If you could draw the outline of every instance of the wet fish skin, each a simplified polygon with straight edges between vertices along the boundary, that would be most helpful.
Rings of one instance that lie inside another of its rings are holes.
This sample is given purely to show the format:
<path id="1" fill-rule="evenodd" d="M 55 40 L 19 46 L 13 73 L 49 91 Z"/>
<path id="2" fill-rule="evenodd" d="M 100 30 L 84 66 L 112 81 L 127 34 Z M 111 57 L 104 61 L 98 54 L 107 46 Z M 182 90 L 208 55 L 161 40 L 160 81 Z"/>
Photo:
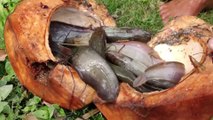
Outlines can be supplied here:
<path id="1" fill-rule="evenodd" d="M 92 48 L 100 55 L 104 58 L 105 57 L 106 45 L 106 35 L 104 30 L 100 27 L 98 28 L 96 28 L 92 34 L 91 39 L 89 41 L 89 46 Z"/>
<path id="2" fill-rule="evenodd" d="M 149 90 L 149 92 L 154 91 L 160 91 L 165 89 L 158 87 L 157 87 L 146 83 L 142 85 L 143 87 Z"/>
<path id="3" fill-rule="evenodd" d="M 149 80 L 144 84 L 146 84 L 157 87 L 164 89 L 170 88 L 176 85 L 177 84 L 169 81 L 163 80 Z"/>
<path id="4" fill-rule="evenodd" d="M 115 42 L 119 40 L 131 40 L 138 41 L 146 43 L 151 39 L 151 33 L 148 32 L 138 28 L 132 28 L 124 27 L 126 28 L 110 27 L 106 26 L 102 28 L 105 30 L 108 42 Z"/>
<path id="5" fill-rule="evenodd" d="M 127 83 L 131 86 L 133 87 L 133 82 L 136 78 L 136 76 L 132 73 L 131 72 L 124 69 L 116 65 L 112 64 L 110 64 L 111 67 L 120 81 Z M 143 86 L 138 86 L 140 87 L 135 87 L 136 90 L 140 92 L 148 92 L 153 91 L 146 88 Z"/>
<path id="6" fill-rule="evenodd" d="M 77 9 L 71 8 L 67 6 L 68 7 L 63 6 L 65 7 L 60 7 L 60 9 L 57 9 L 54 13 L 51 18 L 51 21 L 56 21 L 61 22 L 72 25 L 88 28 L 96 28 L 102 26 L 103 24 L 100 19 L 101 18 L 96 17 L 89 12 L 84 11 L 80 11 Z"/>
<path id="7" fill-rule="evenodd" d="M 145 72 L 135 79 L 133 83 L 133 86 L 136 87 L 143 85 L 149 85 L 151 89 L 151 87 L 164 89 L 175 86 L 181 79 L 185 73 L 185 69 L 184 64 L 183 64 L 179 62 L 172 61 L 170 62 L 164 62 L 156 64 L 146 69 Z"/>
<path id="8" fill-rule="evenodd" d="M 149 47 L 147 44 L 136 41 L 129 41 L 125 42 L 113 43 L 107 44 L 107 50 L 110 51 L 116 51 L 125 55 L 146 65 L 148 67 L 161 61 L 162 63 L 162 61 L 159 57 L 158 59 L 158 54 L 152 49 L 154 48 Z"/>
<path id="9" fill-rule="evenodd" d="M 61 45 L 54 41 L 52 41 L 52 37 L 50 35 L 49 37 L 49 45 L 54 56 L 58 59 L 60 60 L 58 61 L 64 61 L 62 62 L 67 63 L 70 58 L 73 54 L 73 51 L 71 49 Z"/>
<path id="10" fill-rule="evenodd" d="M 164 62 L 156 64 L 150 67 L 145 70 L 146 78 L 149 80 L 165 80 L 169 81 L 173 83 L 178 83 L 182 76 L 185 75 L 185 68 L 184 64 L 183 64 L 179 62 L 173 61 L 169 61 L 171 62 Z"/>
<path id="11" fill-rule="evenodd" d="M 75 68 L 78 72 L 83 81 L 93 87 L 96 91 L 99 97 L 106 101 L 107 102 L 112 102 L 116 100 L 119 90 L 119 84 L 116 76 L 111 68 L 103 58 L 91 48 L 87 47 L 80 47 L 73 57 L 72 58 L 72 63 Z"/>
<path id="12" fill-rule="evenodd" d="M 106 51 L 106 56 L 107 60 L 108 60 L 114 64 L 119 66 L 127 70 L 132 72 L 133 73 L 137 76 L 143 73 L 147 67 L 147 66 L 142 63 L 139 62 L 121 53 L 120 53 L 113 51 L 108 51 L 107 53 Z"/>
<path id="13" fill-rule="evenodd" d="M 99 31 L 99 36 L 102 29 L 102 32 L 107 42 L 112 42 L 113 39 L 115 43 L 118 40 L 123 40 L 121 39 L 128 40 L 135 40 L 142 41 L 140 40 L 145 38 L 141 38 L 142 34 L 143 32 L 145 35 L 149 33 L 147 33 L 142 31 L 138 29 L 123 28 L 111 27 L 99 27 L 91 29 L 90 28 L 86 28 L 65 23 L 58 21 L 52 21 L 50 25 L 50 35 L 52 36 L 52 40 L 58 43 L 61 43 L 66 45 L 77 46 L 87 46 L 89 45 L 89 41 L 92 39 L 94 39 L 94 35 L 98 35 L 98 32 L 96 31 Z M 133 32 L 136 31 L 135 33 Z M 126 33 L 123 32 L 128 32 Z M 141 35 L 139 35 L 140 33 Z M 93 38 L 92 37 L 93 34 Z M 134 33 L 131 33 L 132 32 Z M 115 39 L 117 40 L 114 40 Z"/>
<path id="14" fill-rule="evenodd" d="M 136 77 L 134 74 L 129 71 L 126 70 L 116 65 L 112 64 L 110 64 L 111 67 L 118 78 L 118 79 L 131 85 L 132 85 L 133 82 Z"/>
<path id="15" fill-rule="evenodd" d="M 68 44 L 72 44 L 84 46 L 88 46 L 89 45 L 89 41 L 93 32 L 92 30 L 85 28 L 71 25 L 60 22 L 51 22 L 50 27 L 50 34 L 52 37 L 52 41 L 62 44 L 66 43 Z"/>

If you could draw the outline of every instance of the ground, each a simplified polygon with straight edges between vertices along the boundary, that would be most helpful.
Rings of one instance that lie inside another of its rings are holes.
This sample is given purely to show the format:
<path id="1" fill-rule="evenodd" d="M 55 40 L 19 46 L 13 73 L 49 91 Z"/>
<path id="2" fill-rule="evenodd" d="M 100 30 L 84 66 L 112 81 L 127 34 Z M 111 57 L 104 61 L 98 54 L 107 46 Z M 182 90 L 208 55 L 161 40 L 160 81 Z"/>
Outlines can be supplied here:
<path id="1" fill-rule="evenodd" d="M 26 116 L 30 119 L 35 116 L 40 119 L 46 120 L 53 119 L 58 119 L 56 120 L 67 118 L 68 120 L 72 120 L 82 116 L 82 115 L 91 110 L 95 107 L 92 105 L 81 110 L 73 112 L 63 109 L 56 105 L 50 105 L 43 102 L 38 96 L 34 96 L 21 86 L 18 81 L 10 65 L 10 61 L 6 58 L 5 60 L 0 60 L 0 120 L 5 120 L 3 119 L 10 120 L 21 119 L 26 118 Z M 116 20 L 118 26 L 127 27 L 134 27 L 141 28 L 150 32 L 154 35 L 160 30 L 163 26 L 159 13 L 159 4 L 162 2 L 159 0 L 97 0 L 98 3 L 106 5 L 110 13 Z M 16 5 L 20 0 L 0 0 L 0 57 L 2 55 L 1 51 L 5 49 L 3 34 L 4 25 L 7 15 L 11 13 Z M 198 16 L 201 18 L 212 24 L 213 24 L 213 9 L 208 11 L 203 12 Z M 103 120 L 105 119 L 101 113 L 99 113 L 89 119 L 93 120 Z"/>

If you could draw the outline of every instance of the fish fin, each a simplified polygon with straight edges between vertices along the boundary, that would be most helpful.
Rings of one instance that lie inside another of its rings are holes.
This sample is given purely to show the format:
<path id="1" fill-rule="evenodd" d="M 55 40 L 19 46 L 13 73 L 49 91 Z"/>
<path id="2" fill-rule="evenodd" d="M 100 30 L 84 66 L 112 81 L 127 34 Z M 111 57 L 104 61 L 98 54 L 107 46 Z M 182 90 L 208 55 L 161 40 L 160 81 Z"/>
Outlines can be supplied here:
<path id="1" fill-rule="evenodd" d="M 201 73 L 202 72 L 206 70 L 204 69 L 206 69 L 204 65 L 199 62 L 193 57 L 190 55 L 189 54 L 189 58 L 197 73 Z"/>
<path id="2" fill-rule="evenodd" d="M 137 87 L 142 85 L 143 84 L 147 81 L 145 74 L 142 74 L 136 78 L 133 82 L 133 87 Z"/>
<path id="3" fill-rule="evenodd" d="M 156 53 L 153 49 L 149 54 L 150 56 L 157 59 L 161 59 L 157 52 Z"/>

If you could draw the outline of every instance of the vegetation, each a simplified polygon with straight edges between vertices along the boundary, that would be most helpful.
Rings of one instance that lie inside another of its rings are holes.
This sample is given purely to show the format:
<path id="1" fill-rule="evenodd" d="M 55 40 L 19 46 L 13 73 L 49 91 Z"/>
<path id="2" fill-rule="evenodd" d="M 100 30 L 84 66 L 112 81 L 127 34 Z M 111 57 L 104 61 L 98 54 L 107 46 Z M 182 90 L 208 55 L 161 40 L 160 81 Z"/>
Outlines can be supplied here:
<path id="1" fill-rule="evenodd" d="M 69 111 L 61 108 L 57 105 L 51 105 L 42 101 L 39 97 L 35 96 L 27 91 L 19 82 L 9 62 L 8 57 L 4 60 L 0 60 L 0 120 L 17 120 L 27 118 L 31 120 L 36 118 L 44 120 L 57 119 L 57 120 L 61 119 L 65 119 L 72 120 L 77 118 L 81 116 L 91 110 L 95 108 L 95 106 L 91 105 L 81 110 L 75 111 Z M 122 26 L 137 27 L 144 29 L 153 33 L 153 35 L 159 31 L 163 26 L 163 24 L 159 15 L 158 7 L 160 3 L 160 0 L 97 0 L 98 3 L 106 5 L 111 15 L 116 19 L 118 26 Z M 18 4 L 19 0 L 0 0 L 0 49 L 1 51 L 5 49 L 5 47 L 3 35 L 4 25 L 6 18 L 14 9 L 17 4 Z M 209 10 L 211 11 L 204 12 L 199 15 L 201 18 L 212 24 L 213 24 L 213 10 Z M 101 120 L 105 119 L 101 113 L 99 113 L 89 119 L 95 120 Z M 2 55 L 0 52 L 0 57 Z"/>

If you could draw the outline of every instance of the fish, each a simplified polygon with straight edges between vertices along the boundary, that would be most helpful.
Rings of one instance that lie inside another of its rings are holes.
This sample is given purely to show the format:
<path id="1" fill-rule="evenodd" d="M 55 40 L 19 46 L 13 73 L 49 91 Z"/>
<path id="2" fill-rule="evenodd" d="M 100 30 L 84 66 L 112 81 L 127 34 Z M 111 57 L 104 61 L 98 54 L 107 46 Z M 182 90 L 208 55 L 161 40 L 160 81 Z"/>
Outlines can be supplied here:
<path id="1" fill-rule="evenodd" d="M 105 30 L 108 42 L 115 42 L 121 40 L 129 40 L 138 41 L 146 43 L 150 40 L 151 40 L 151 33 L 148 32 L 138 28 L 121 27 L 120 28 L 118 27 L 111 27 L 107 26 L 106 28 L 106 26 L 102 28 Z"/>
<path id="2" fill-rule="evenodd" d="M 157 88 L 165 89 L 170 88 L 176 85 L 177 84 L 166 80 L 148 80 L 145 84 L 152 86 L 159 87 Z"/>
<path id="3" fill-rule="evenodd" d="M 130 41 L 126 42 L 123 42 L 107 44 L 107 51 L 116 51 L 125 55 L 129 57 L 142 63 L 148 67 L 163 61 L 159 56 L 157 52 L 152 48 L 147 45 L 147 44 L 136 41 Z"/>
<path id="4" fill-rule="evenodd" d="M 107 53 L 106 51 L 106 56 L 107 60 L 108 60 L 112 63 L 121 67 L 127 70 L 132 72 L 133 74 L 137 76 L 143 73 L 147 67 L 147 66 L 142 63 L 139 62 L 121 53 L 120 53 L 113 51 L 108 51 Z"/>
<path id="5" fill-rule="evenodd" d="M 89 46 L 92 48 L 100 55 L 104 58 L 105 58 L 106 44 L 106 35 L 104 30 L 100 27 L 98 28 L 96 28 L 93 33 L 89 41 Z"/>
<path id="6" fill-rule="evenodd" d="M 131 86 L 133 87 L 133 82 L 136 78 L 136 76 L 131 72 L 126 70 L 119 66 L 109 63 L 114 72 L 119 80 L 122 82 L 127 83 Z M 153 90 L 150 90 L 143 86 L 138 86 L 140 87 L 135 87 L 135 91 L 136 90 L 140 92 L 149 92 Z"/>
<path id="7" fill-rule="evenodd" d="M 131 72 L 124 69 L 123 68 L 113 64 L 109 63 L 114 72 L 119 80 L 121 81 L 129 84 L 132 85 L 133 82 L 136 78 L 136 76 Z"/>
<path id="8" fill-rule="evenodd" d="M 111 102 L 115 101 L 118 95 L 119 91 L 119 83 L 117 78 L 115 74 L 111 68 L 108 64 L 106 60 L 101 57 L 96 51 L 89 47 L 79 47 L 75 54 L 73 56 L 70 61 L 79 74 L 83 81 L 89 85 L 96 90 L 98 96 L 107 102 Z"/>
<path id="9" fill-rule="evenodd" d="M 77 26 L 72 26 L 74 25 L 67 24 L 60 22 L 51 22 L 50 27 L 50 33 L 52 41 L 57 42 L 55 43 L 60 43 L 61 45 L 76 46 L 87 46 L 89 45 L 89 41 L 91 38 L 93 31 L 89 29 Z"/>
<path id="10" fill-rule="evenodd" d="M 53 14 L 51 18 L 51 21 L 56 22 L 54 21 L 59 22 L 60 22 L 71 25 L 82 27 L 86 28 L 91 29 L 103 26 L 103 22 L 97 17 L 88 12 L 84 11 L 80 11 L 77 9 L 72 8 L 68 7 L 63 6 L 65 7 L 60 7 L 60 9 L 57 9 Z"/>
<path id="11" fill-rule="evenodd" d="M 71 49 L 61 45 L 54 41 L 52 39 L 51 34 L 49 37 L 49 45 L 53 54 L 58 60 L 58 61 L 62 61 L 64 63 L 68 64 L 68 61 L 73 54 L 73 51 Z"/>
<path id="12" fill-rule="evenodd" d="M 122 40 L 122 35 L 125 39 L 126 40 L 136 40 L 134 35 L 129 35 L 129 37 L 124 37 L 126 36 L 121 34 L 123 30 L 122 28 L 114 27 L 102 27 L 92 28 L 94 29 L 78 26 L 76 26 L 71 24 L 65 23 L 58 21 L 52 21 L 50 25 L 50 33 L 52 36 L 52 40 L 56 42 L 63 43 L 64 45 L 81 46 L 87 46 L 89 45 L 89 41 L 94 33 L 95 32 L 98 30 L 100 30 L 104 31 L 104 35 L 106 38 L 106 42 L 110 42 L 113 37 L 113 39 L 117 38 L 117 40 Z M 129 31 L 134 31 L 134 29 L 131 30 L 129 27 Z M 117 35 L 120 35 L 120 37 L 117 37 Z M 114 32 L 116 33 L 111 33 Z M 120 29 L 120 33 L 119 31 Z M 130 34 L 129 32 L 128 34 Z M 115 39 L 114 41 L 116 41 Z M 114 31 L 115 30 L 117 31 Z"/>
<path id="13" fill-rule="evenodd" d="M 147 68 L 144 73 L 143 73 L 134 80 L 133 85 L 135 87 L 141 86 L 142 85 L 146 83 L 152 84 L 154 86 L 162 88 L 168 88 L 177 84 L 185 74 L 185 68 L 184 64 L 183 64 L 179 62 L 173 61 L 169 61 L 171 62 L 163 62 L 159 63 Z"/>

